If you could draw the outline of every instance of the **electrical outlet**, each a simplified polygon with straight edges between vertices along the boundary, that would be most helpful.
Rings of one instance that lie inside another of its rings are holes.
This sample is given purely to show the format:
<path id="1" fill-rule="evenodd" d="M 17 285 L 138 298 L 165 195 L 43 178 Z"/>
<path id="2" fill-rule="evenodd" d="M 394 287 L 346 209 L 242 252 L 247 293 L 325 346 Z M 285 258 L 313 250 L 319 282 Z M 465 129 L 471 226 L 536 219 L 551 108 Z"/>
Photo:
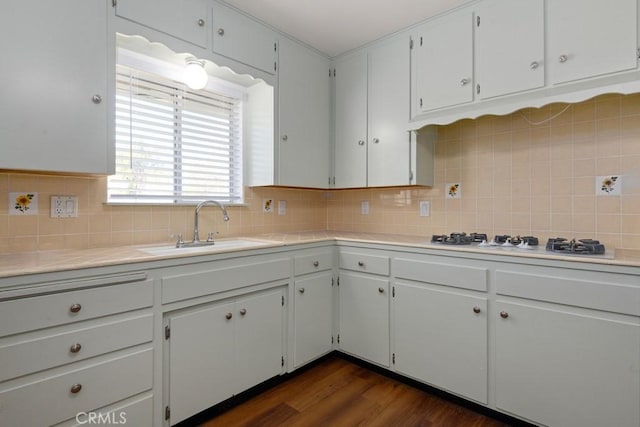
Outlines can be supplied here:
<path id="1" fill-rule="evenodd" d="M 361 215 L 368 215 L 369 213 L 369 202 L 368 200 L 364 200 L 362 201 L 361 202 Z"/>
<path id="2" fill-rule="evenodd" d="M 429 217 L 430 215 L 430 202 L 428 201 L 421 201 L 419 202 L 420 216 L 423 217 Z"/>
<path id="3" fill-rule="evenodd" d="M 51 196 L 50 217 L 53 218 L 59 218 L 78 217 L 78 200 L 77 196 Z"/>
<path id="4" fill-rule="evenodd" d="M 279 200 L 278 203 L 278 215 L 284 215 L 286 214 L 287 204 L 286 200 Z"/>

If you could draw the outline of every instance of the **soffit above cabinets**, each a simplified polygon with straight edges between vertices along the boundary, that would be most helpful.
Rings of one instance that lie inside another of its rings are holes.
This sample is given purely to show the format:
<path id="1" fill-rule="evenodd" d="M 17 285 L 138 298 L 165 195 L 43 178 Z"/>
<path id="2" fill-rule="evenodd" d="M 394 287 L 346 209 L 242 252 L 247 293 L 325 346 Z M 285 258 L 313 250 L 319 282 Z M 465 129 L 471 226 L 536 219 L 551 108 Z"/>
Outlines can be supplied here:
<path id="1" fill-rule="evenodd" d="M 333 57 L 444 12 L 471 2 L 467 0 L 326 0 L 322 1 L 312 0 L 224 0 L 229 4 L 261 20 L 279 30 L 290 35 L 328 55 Z"/>

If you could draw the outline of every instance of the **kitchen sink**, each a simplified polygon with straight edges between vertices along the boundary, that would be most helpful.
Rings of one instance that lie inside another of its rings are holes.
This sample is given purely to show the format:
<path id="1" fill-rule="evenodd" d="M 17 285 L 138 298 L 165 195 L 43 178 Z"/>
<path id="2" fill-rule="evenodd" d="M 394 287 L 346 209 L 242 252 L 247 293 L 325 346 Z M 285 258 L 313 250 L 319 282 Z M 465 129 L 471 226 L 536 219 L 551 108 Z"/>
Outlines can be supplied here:
<path id="1" fill-rule="evenodd" d="M 248 248 L 256 246 L 261 246 L 268 245 L 268 242 L 242 239 L 220 239 L 222 240 L 217 240 L 212 244 L 194 246 L 190 246 L 178 247 L 174 245 L 168 245 L 140 248 L 141 251 L 154 255 L 165 255 L 209 253 L 242 248 Z"/>

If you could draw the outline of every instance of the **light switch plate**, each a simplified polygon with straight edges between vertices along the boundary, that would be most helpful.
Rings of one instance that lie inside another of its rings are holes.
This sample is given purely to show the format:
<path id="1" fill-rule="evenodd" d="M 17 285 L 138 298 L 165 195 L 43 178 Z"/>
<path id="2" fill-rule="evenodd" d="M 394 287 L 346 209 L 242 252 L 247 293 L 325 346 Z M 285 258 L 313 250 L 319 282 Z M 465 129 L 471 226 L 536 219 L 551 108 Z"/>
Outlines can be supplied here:
<path id="1" fill-rule="evenodd" d="M 278 215 L 285 215 L 286 213 L 287 204 L 286 200 L 279 200 L 278 203 Z"/>
<path id="2" fill-rule="evenodd" d="M 361 201 L 361 214 L 364 215 L 368 215 L 369 213 L 369 202 L 368 200 L 365 200 Z"/>
<path id="3" fill-rule="evenodd" d="M 419 205 L 420 211 L 420 216 L 423 217 L 429 217 L 430 215 L 430 202 L 428 201 L 420 201 Z"/>
<path id="4" fill-rule="evenodd" d="M 77 196 L 51 196 L 51 203 L 50 218 L 61 218 L 78 217 L 78 200 Z"/>

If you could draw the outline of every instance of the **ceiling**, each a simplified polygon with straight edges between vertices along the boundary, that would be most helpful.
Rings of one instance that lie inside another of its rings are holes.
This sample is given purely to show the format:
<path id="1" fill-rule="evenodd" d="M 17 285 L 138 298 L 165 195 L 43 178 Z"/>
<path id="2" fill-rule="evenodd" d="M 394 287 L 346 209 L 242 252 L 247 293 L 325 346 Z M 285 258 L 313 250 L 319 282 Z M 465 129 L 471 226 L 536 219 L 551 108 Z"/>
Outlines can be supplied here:
<path id="1" fill-rule="evenodd" d="M 468 0 L 298 0 L 224 0 L 229 4 L 259 19 L 277 29 L 288 34 L 330 56 L 333 57 L 438 14 L 470 2 Z"/>

